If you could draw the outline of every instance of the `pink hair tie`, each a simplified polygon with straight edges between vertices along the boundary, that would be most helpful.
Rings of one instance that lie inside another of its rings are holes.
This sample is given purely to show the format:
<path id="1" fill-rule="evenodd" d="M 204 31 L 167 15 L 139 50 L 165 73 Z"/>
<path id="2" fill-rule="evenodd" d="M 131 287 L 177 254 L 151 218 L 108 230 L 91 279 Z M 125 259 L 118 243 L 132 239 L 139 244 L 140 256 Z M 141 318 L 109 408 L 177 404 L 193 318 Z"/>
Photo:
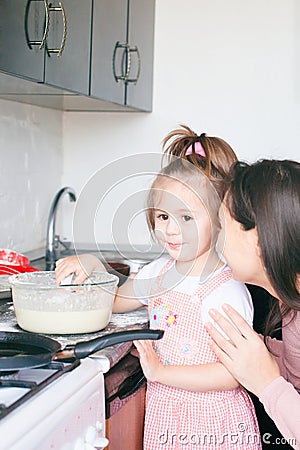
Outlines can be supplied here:
<path id="1" fill-rule="evenodd" d="M 193 147 L 194 145 L 194 149 L 195 153 L 205 158 L 206 157 L 205 152 L 200 142 L 198 141 L 197 141 L 190 145 L 186 151 L 185 156 L 188 156 L 193 154 Z"/>

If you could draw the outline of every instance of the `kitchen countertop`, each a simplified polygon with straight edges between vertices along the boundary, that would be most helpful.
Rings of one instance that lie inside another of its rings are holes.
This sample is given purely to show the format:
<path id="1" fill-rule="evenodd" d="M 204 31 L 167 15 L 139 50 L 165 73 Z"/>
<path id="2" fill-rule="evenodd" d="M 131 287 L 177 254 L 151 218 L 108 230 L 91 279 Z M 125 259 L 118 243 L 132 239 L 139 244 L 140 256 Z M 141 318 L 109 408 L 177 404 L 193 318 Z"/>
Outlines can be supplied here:
<path id="1" fill-rule="evenodd" d="M 63 346 L 75 344 L 80 341 L 86 341 L 110 333 L 127 330 L 148 327 L 148 317 L 147 308 L 143 307 L 138 310 L 121 314 L 113 314 L 111 320 L 106 328 L 98 332 L 94 333 L 75 335 L 45 335 L 59 342 Z M 99 252 L 100 247 L 101 256 L 110 260 L 119 259 L 121 256 L 127 258 L 145 258 L 150 261 L 156 258 L 159 254 L 160 250 L 154 246 L 148 253 L 143 246 L 133 251 L 131 247 L 125 246 L 118 246 L 117 250 L 113 244 L 102 244 L 98 246 L 82 243 L 75 246 L 79 253 Z M 10 331 L 19 332 L 23 331 L 17 324 L 16 318 L 14 313 L 10 290 L 5 289 L 5 284 L 3 279 L 4 288 L 2 292 L 0 284 L 0 331 Z M 108 358 L 110 369 L 125 356 L 133 347 L 132 341 L 108 347 L 92 355 L 95 357 L 99 356 Z M 45 249 L 40 248 L 30 252 L 26 252 L 26 256 L 30 259 L 31 265 L 41 270 L 45 270 Z M 67 256 L 72 249 L 62 252 L 60 257 Z"/>
<path id="2" fill-rule="evenodd" d="M 112 314 L 111 320 L 105 329 L 95 333 L 68 335 L 45 335 L 59 342 L 64 347 L 70 344 L 75 344 L 80 341 L 86 341 L 110 333 L 140 328 L 148 328 L 148 315 L 147 308 L 144 307 L 134 311 L 120 314 Z M 13 308 L 13 303 L 10 299 L 0 301 L 0 331 L 20 332 L 24 331 L 18 326 Z M 132 342 L 127 342 L 108 347 L 92 355 L 97 356 L 106 357 L 108 360 L 111 368 L 127 354 L 129 353 L 132 348 Z"/>

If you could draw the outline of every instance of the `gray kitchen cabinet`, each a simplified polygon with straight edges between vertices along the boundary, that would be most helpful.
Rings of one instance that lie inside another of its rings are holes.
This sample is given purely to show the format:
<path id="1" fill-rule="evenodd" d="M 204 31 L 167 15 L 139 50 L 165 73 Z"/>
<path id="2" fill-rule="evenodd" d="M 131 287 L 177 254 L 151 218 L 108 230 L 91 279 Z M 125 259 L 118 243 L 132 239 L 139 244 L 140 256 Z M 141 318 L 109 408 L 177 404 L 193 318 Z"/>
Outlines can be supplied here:
<path id="1" fill-rule="evenodd" d="M 42 82 L 44 77 L 44 48 L 41 52 L 38 45 L 29 46 L 25 37 L 30 35 L 32 40 L 42 40 L 43 34 L 45 15 L 45 10 L 43 2 L 33 2 L 27 7 L 27 1 L 13 0 L 0 0 L 0 65 L 1 71 Z"/>
<path id="2" fill-rule="evenodd" d="M 152 111 L 153 58 L 154 36 L 154 12 L 155 0 L 53 0 L 50 4 L 50 0 L 0 0 L 0 73 L 0 97 L 31 104 L 70 111 L 132 111 L 137 110 Z"/>
<path id="3" fill-rule="evenodd" d="M 83 4 L 82 0 L 55 0 L 51 3 L 47 0 L 0 0 L 0 30 L 1 34 L 0 61 L 0 70 L 9 74 L 68 90 L 87 95 L 89 90 L 90 47 L 92 0 L 85 0 Z"/>
<path id="4" fill-rule="evenodd" d="M 141 110 L 152 111 L 153 58 L 154 32 L 154 18 L 155 0 L 94 0 L 92 44 L 91 75 L 91 81 L 90 96 L 124 105 Z"/>

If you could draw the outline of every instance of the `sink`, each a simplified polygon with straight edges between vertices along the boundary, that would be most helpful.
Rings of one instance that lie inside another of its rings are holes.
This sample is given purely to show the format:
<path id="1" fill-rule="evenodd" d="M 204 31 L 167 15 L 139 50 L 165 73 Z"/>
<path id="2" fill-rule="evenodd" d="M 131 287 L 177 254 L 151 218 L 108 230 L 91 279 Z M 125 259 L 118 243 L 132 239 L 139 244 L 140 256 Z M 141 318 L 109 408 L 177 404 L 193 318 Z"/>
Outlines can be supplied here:
<path id="1" fill-rule="evenodd" d="M 150 259 L 136 258 L 132 258 L 128 259 L 121 257 L 117 252 L 109 251 L 101 251 L 101 259 L 105 266 L 107 271 L 116 275 L 119 277 L 119 286 L 123 284 L 131 273 L 136 273 L 141 268 L 145 265 L 152 261 Z M 60 252 L 60 259 L 68 256 L 72 256 L 76 254 L 84 254 L 86 253 L 93 254 L 99 257 L 99 251 L 83 250 L 66 249 Z M 42 270 L 46 270 L 46 258 L 44 257 L 31 260 L 31 265 L 36 268 Z"/>
<path id="2" fill-rule="evenodd" d="M 130 266 L 130 273 L 135 273 L 139 270 L 145 265 L 149 263 L 153 260 L 160 256 L 158 252 L 155 252 L 147 254 L 147 257 L 140 257 L 141 252 L 136 252 L 132 251 L 128 252 L 124 251 L 123 254 L 120 253 L 116 250 L 104 250 L 78 249 L 70 248 L 61 250 L 58 258 L 63 258 L 69 256 L 78 255 L 87 253 L 95 255 L 100 258 L 103 263 L 114 263 L 125 264 Z M 31 260 L 32 265 L 42 270 L 45 270 L 46 266 L 44 257 L 40 258 Z"/>

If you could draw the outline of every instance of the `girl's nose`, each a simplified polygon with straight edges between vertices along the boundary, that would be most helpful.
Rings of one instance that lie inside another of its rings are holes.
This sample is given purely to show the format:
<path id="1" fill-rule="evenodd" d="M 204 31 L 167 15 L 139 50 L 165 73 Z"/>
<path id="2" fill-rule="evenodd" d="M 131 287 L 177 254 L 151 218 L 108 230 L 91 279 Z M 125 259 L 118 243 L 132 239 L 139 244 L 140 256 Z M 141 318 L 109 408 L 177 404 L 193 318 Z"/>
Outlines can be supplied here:
<path id="1" fill-rule="evenodd" d="M 171 234 L 180 234 L 181 232 L 178 222 L 175 218 L 169 217 L 168 223 L 166 229 L 166 233 L 170 235 Z"/>

